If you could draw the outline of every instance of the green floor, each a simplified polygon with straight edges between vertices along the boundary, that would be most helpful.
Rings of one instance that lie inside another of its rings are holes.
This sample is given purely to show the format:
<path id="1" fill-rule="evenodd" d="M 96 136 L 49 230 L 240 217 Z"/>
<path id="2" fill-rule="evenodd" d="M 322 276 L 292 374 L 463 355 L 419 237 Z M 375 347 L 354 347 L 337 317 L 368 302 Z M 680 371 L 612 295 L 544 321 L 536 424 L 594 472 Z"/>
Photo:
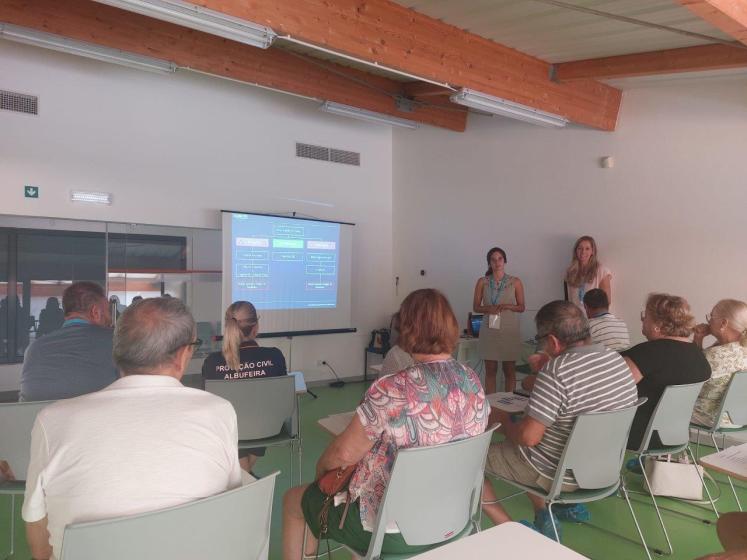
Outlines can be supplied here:
<path id="1" fill-rule="evenodd" d="M 645 558 L 643 550 L 637 542 L 634 526 L 624 501 L 617 496 L 589 505 L 592 516 L 590 524 L 579 525 L 563 523 L 563 543 L 584 555 L 597 560 L 625 560 Z M 302 397 L 304 480 L 308 482 L 313 476 L 315 462 L 331 438 L 317 426 L 317 419 L 328 414 L 352 410 L 361 398 L 364 388 L 363 383 L 352 383 L 341 389 L 313 388 L 320 398 L 314 399 L 309 395 Z M 661 504 L 682 513 L 665 512 L 665 519 L 675 550 L 672 560 L 689 560 L 711 552 L 722 550 L 716 536 L 715 526 L 683 515 L 687 513 L 706 520 L 713 520 L 713 514 L 696 507 L 662 498 Z M 268 451 L 267 456 L 257 465 L 256 472 L 261 475 L 280 469 L 284 473 L 278 478 L 273 515 L 273 529 L 270 554 L 272 560 L 281 558 L 281 513 L 282 495 L 288 487 L 288 454 L 285 448 Z M 639 502 L 634 504 L 650 546 L 663 548 L 665 543 L 657 524 L 653 508 L 644 496 L 634 496 Z M 11 547 L 8 541 L 10 497 L 0 495 L 0 558 L 4 558 Z M 529 518 L 531 514 L 529 503 L 525 497 L 519 496 L 506 501 L 505 505 L 510 515 L 516 520 Z M 20 519 L 20 498 L 16 504 L 16 552 L 13 558 L 26 560 L 30 558 L 23 534 L 23 525 Z M 733 511 L 737 508 L 728 486 L 719 483 L 721 491 L 718 507 L 720 512 Z M 495 483 L 499 497 L 511 494 L 511 487 L 502 483 Z M 640 489 L 640 476 L 630 475 L 630 488 Z M 747 504 L 747 490 L 739 489 L 742 504 Z M 343 553 L 335 553 L 335 559 L 349 558 Z M 496 558 L 500 558 L 500 550 L 496 550 Z"/>

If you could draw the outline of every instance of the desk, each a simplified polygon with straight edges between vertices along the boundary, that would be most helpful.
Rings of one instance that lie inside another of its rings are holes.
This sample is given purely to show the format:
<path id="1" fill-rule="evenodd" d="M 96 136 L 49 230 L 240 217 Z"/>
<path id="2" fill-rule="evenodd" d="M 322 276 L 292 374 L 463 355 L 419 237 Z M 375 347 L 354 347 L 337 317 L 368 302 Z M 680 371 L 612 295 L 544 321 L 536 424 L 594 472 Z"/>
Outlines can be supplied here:
<path id="1" fill-rule="evenodd" d="M 414 560 L 452 560 L 456 558 L 475 560 L 493 560 L 498 557 L 505 558 L 547 559 L 558 560 L 585 560 L 585 557 L 558 543 L 545 537 L 537 532 L 518 523 L 509 522 L 491 528 L 445 545 L 414 557 Z"/>
<path id="2" fill-rule="evenodd" d="M 747 482 L 747 443 L 739 445 L 732 446 L 717 453 L 714 453 L 700 458 L 699 462 L 702 466 Z"/>
<path id="3" fill-rule="evenodd" d="M 345 430 L 356 413 L 355 411 L 351 411 L 332 415 L 319 419 L 318 423 L 323 430 L 335 437 Z"/>

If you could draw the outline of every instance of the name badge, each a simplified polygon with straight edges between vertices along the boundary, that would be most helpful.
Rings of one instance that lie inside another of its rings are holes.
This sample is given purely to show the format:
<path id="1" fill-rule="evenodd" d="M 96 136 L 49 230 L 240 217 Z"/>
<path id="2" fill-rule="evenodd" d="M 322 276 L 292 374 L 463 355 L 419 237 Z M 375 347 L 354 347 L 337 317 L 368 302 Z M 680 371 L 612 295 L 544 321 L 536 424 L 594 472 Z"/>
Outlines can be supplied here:
<path id="1" fill-rule="evenodd" d="M 501 318 L 500 314 L 489 314 L 488 317 L 488 324 L 489 328 L 494 329 L 500 329 Z"/>

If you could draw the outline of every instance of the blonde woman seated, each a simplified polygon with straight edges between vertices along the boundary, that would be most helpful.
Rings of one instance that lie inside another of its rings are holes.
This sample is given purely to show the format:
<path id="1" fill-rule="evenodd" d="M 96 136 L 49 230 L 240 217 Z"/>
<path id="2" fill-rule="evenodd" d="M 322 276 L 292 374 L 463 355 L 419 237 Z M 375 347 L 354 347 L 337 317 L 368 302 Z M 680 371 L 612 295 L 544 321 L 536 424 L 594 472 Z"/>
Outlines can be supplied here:
<path id="1" fill-rule="evenodd" d="M 347 429 L 329 445 L 317 463 L 316 472 L 317 481 L 326 472 L 351 465 L 357 465 L 347 488 L 353 501 L 349 504 L 344 503 L 345 491 L 337 494 L 343 503 L 336 500 L 327 513 L 325 537 L 345 544 L 362 555 L 368 548 L 379 507 L 388 483 L 394 459 L 399 448 L 431 446 L 478 435 L 486 429 L 488 414 L 484 393 L 477 374 L 451 357 L 459 336 L 458 323 L 446 298 L 436 290 L 424 289 L 413 292 L 404 300 L 400 309 L 400 332 L 399 345 L 415 359 L 415 365 L 394 374 L 381 377 L 370 386 Z M 306 554 L 314 554 L 320 534 L 320 516 L 325 496 L 315 483 L 294 488 L 285 493 L 283 515 L 283 557 L 287 560 L 296 560 L 301 557 L 305 527 L 310 531 Z M 400 533 L 388 533 L 384 539 L 382 554 L 414 554 L 429 547 L 407 545 Z"/>
<path id="2" fill-rule="evenodd" d="M 747 302 L 731 299 L 725 299 L 718 302 L 707 316 L 707 323 L 696 325 L 694 332 L 694 343 L 702 349 L 704 338 L 709 335 L 714 336 L 717 342 L 703 351 L 712 371 L 711 377 L 705 384 L 696 402 L 692 418 L 692 423 L 711 428 L 716 424 L 716 416 L 730 381 L 735 372 L 747 370 Z M 721 426 L 730 428 L 739 427 L 733 424 L 725 412 Z"/>
<path id="3" fill-rule="evenodd" d="M 256 341 L 259 328 L 259 317 L 253 304 L 247 301 L 236 301 L 229 306 L 225 313 L 222 351 L 212 353 L 206 357 L 202 367 L 202 379 L 221 380 L 242 380 L 263 377 L 272 377 L 286 375 L 287 371 L 285 359 L 281 351 L 274 347 L 260 347 Z M 239 450 L 240 463 L 241 469 L 250 472 L 258 458 L 265 455 L 265 447 Z"/>

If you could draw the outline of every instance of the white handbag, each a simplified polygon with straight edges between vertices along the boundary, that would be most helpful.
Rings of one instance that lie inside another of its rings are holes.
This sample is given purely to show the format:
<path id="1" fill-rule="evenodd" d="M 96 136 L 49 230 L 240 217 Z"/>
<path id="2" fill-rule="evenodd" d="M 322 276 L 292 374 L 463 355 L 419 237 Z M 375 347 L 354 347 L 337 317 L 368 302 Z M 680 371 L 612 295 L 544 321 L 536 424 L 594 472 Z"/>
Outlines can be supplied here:
<path id="1" fill-rule="evenodd" d="M 698 501 L 703 500 L 703 484 L 701 480 L 703 473 L 703 467 L 689 462 L 683 456 L 684 462 L 680 462 L 672 459 L 671 455 L 657 457 L 647 457 L 645 463 L 646 474 L 650 483 L 650 488 L 646 488 L 652 494 L 658 496 L 665 496 Z"/>

